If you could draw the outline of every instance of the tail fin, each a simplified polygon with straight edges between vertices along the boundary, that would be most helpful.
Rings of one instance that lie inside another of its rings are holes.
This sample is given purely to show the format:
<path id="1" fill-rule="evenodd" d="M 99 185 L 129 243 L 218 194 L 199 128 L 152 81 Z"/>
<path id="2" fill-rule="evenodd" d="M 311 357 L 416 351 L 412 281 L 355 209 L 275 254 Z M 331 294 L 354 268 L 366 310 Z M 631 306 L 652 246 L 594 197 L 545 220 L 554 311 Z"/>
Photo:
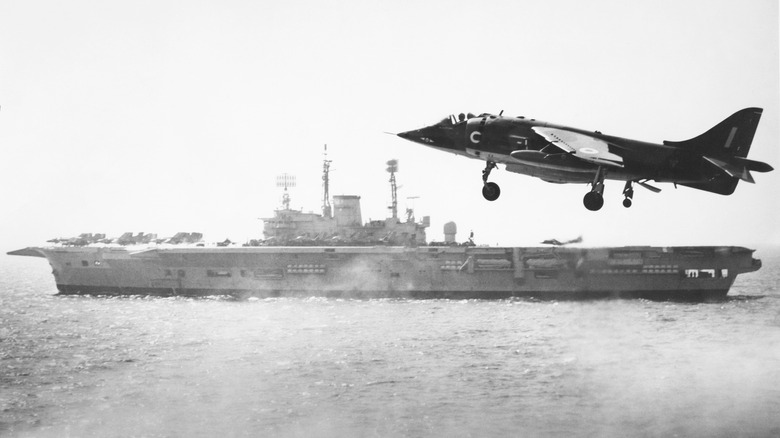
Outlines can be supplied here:
<path id="1" fill-rule="evenodd" d="M 706 191 L 726 195 L 733 193 L 739 181 L 755 183 L 750 171 L 767 172 L 773 170 L 771 166 L 765 163 L 746 159 L 763 110 L 759 108 L 746 108 L 735 113 L 703 134 L 689 140 L 677 142 L 664 141 L 665 145 L 678 147 L 700 154 L 703 161 L 714 167 L 718 172 L 710 177 L 709 180 L 696 183 L 683 183 L 683 185 Z"/>
<path id="2" fill-rule="evenodd" d="M 754 136 L 763 110 L 759 108 L 746 108 L 735 113 L 703 134 L 688 140 L 676 142 L 664 141 L 664 144 L 683 148 L 689 148 L 703 154 L 714 156 L 728 156 L 745 158 L 748 154 Z"/>

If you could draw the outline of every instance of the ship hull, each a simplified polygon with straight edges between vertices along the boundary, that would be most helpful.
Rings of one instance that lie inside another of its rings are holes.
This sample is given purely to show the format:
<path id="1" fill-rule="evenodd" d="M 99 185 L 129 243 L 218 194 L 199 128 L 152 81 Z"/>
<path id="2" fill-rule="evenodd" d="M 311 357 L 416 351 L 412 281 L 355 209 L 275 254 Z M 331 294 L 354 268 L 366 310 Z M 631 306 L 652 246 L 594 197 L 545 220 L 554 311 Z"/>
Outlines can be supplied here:
<path id="1" fill-rule="evenodd" d="M 760 261 L 752 258 L 753 251 L 742 247 L 625 247 L 603 248 L 473 247 L 427 247 L 267 247 L 181 248 L 71 247 L 29 248 L 8 254 L 46 257 L 52 267 L 57 288 L 60 294 L 190 296 L 228 295 L 239 298 L 291 297 L 445 299 L 503 299 L 515 297 L 556 300 L 622 298 L 698 301 L 716 300 L 725 298 L 737 275 L 759 269 Z"/>
<path id="2" fill-rule="evenodd" d="M 228 296 L 239 299 L 260 298 L 259 299 L 288 297 L 293 298 L 305 298 L 316 297 L 336 299 L 417 299 L 424 300 L 437 299 L 460 300 L 469 299 L 492 300 L 510 299 L 561 300 L 635 299 L 644 299 L 658 301 L 681 301 L 702 302 L 723 300 L 727 297 L 729 289 L 683 290 L 666 291 L 652 290 L 621 290 L 599 291 L 558 292 L 544 291 L 444 291 L 440 290 L 418 291 L 351 291 L 279 290 L 213 289 L 184 289 L 67 285 L 57 284 L 58 293 L 62 295 L 118 296 L 131 295 L 168 297 L 178 296 L 187 297 Z"/>

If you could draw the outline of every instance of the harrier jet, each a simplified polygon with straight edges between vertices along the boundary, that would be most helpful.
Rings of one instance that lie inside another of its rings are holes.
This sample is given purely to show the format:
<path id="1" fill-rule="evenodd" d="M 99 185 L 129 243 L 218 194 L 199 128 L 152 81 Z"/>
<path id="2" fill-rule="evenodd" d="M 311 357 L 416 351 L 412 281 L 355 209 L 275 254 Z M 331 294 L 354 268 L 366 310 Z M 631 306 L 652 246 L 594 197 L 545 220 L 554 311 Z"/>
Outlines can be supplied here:
<path id="1" fill-rule="evenodd" d="M 495 201 L 500 195 L 499 185 L 487 181 L 492 169 L 497 168 L 497 163 L 504 164 L 508 171 L 534 176 L 552 183 L 588 183 L 592 189 L 584 196 L 583 203 L 588 210 L 597 211 L 603 206 L 604 180 L 609 179 L 625 181 L 623 206 L 630 207 L 632 203 L 634 182 L 656 193 L 661 191 L 647 182 L 668 182 L 729 196 L 740 180 L 755 183 L 750 171 L 768 172 L 774 169 L 768 164 L 746 158 L 762 113 L 761 108 L 748 108 L 737 112 L 703 134 L 689 140 L 652 143 L 623 138 L 522 117 L 485 114 L 477 116 L 470 114 L 452 115 L 431 126 L 397 134 L 399 137 L 440 150 L 486 161 L 486 166 L 482 172 L 482 195 L 489 201 Z"/>

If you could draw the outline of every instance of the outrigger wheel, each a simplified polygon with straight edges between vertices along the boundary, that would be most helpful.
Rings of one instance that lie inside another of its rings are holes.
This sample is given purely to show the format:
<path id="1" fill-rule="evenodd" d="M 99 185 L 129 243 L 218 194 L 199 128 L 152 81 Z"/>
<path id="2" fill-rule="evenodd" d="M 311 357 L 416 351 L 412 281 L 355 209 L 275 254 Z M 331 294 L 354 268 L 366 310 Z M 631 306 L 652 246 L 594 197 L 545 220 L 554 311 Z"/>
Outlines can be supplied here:
<path id="1" fill-rule="evenodd" d="M 628 180 L 630 181 L 627 181 L 623 191 L 624 198 L 623 203 L 623 207 L 627 208 L 631 207 L 634 191 L 632 187 L 632 181 Z"/>
<path id="2" fill-rule="evenodd" d="M 482 192 L 484 198 L 489 201 L 495 201 L 500 195 L 500 188 L 497 183 L 492 182 L 488 182 L 487 180 L 493 168 L 497 168 L 496 162 L 491 161 L 487 161 L 485 169 L 482 172 L 483 185 Z"/>
<path id="3" fill-rule="evenodd" d="M 484 198 L 489 201 L 495 201 L 500 195 L 500 189 L 499 185 L 493 182 L 488 182 L 483 185 L 482 192 Z"/>

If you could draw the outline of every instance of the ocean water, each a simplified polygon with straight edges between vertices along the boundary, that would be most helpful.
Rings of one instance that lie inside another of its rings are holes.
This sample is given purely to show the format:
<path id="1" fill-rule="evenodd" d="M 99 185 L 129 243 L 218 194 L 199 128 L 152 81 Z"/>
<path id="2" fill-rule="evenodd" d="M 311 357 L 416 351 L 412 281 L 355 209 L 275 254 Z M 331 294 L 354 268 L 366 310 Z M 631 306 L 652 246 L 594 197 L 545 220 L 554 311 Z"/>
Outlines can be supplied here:
<path id="1" fill-rule="evenodd" d="M 42 259 L 0 256 L 0 436 L 17 437 L 277 437 L 385 437 L 585 436 L 746 437 L 780 436 L 780 252 L 757 252 L 765 266 L 757 272 L 740 276 L 725 302 L 699 304 L 624 300 L 573 302 L 502 301 L 281 299 L 255 300 L 57 296 L 49 265 Z"/>

